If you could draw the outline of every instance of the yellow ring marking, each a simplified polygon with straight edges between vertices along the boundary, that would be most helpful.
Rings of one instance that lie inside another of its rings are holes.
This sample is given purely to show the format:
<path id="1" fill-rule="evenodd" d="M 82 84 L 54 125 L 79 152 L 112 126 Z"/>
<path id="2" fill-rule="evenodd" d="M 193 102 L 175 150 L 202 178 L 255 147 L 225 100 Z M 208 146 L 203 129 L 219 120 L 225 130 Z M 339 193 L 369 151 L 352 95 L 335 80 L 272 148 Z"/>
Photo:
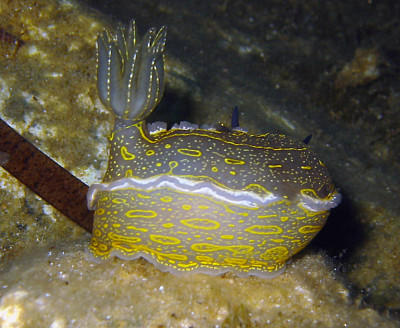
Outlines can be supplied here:
<path id="1" fill-rule="evenodd" d="M 109 239 L 110 239 L 116 242 L 134 243 L 137 243 L 141 241 L 141 238 L 135 237 L 129 237 L 116 234 L 112 232 L 109 232 L 107 235 Z"/>
<path id="2" fill-rule="evenodd" d="M 224 159 L 225 163 L 235 165 L 242 165 L 247 163 L 245 161 L 231 158 L 226 158 Z"/>
<path id="3" fill-rule="evenodd" d="M 172 173 L 172 170 L 178 166 L 180 164 L 176 161 L 170 161 L 169 164 L 170 169 L 171 169 L 170 173 Z"/>
<path id="4" fill-rule="evenodd" d="M 136 156 L 133 154 L 128 152 L 128 151 L 126 146 L 122 146 L 120 150 L 122 156 L 124 160 L 131 160 L 135 159 Z"/>
<path id="5" fill-rule="evenodd" d="M 169 196 L 164 196 L 160 198 L 160 201 L 168 203 L 169 202 L 173 201 L 173 198 Z"/>
<path id="6" fill-rule="evenodd" d="M 183 148 L 179 148 L 181 149 L 176 150 L 180 153 L 184 155 L 196 157 L 200 157 L 202 155 L 201 151 L 193 149 Z"/>
<path id="7" fill-rule="evenodd" d="M 279 234 L 283 232 L 283 230 L 281 227 L 277 226 L 268 226 L 258 225 L 254 225 L 245 229 L 245 231 L 254 234 L 268 235 L 273 234 Z"/>
<path id="8" fill-rule="evenodd" d="M 98 247 L 99 250 L 103 252 L 107 251 L 108 249 L 108 247 L 104 244 L 99 244 Z"/>
<path id="9" fill-rule="evenodd" d="M 130 210 L 125 213 L 125 217 L 126 216 L 130 218 L 152 218 L 157 217 L 157 213 L 155 211 L 149 210 L 143 210 L 137 209 L 139 210 Z"/>
<path id="10" fill-rule="evenodd" d="M 149 237 L 151 240 L 157 243 L 164 245 L 176 245 L 181 243 L 181 241 L 177 238 L 169 236 L 157 235 L 151 234 Z"/>
<path id="11" fill-rule="evenodd" d="M 133 176 L 133 171 L 131 169 L 127 169 L 129 170 L 126 170 L 125 175 L 126 178 L 132 178 Z"/>
<path id="12" fill-rule="evenodd" d="M 319 232 L 322 228 L 322 226 L 317 226 L 307 225 L 300 228 L 299 227 L 299 232 L 303 234 L 314 233 Z"/>
<path id="13" fill-rule="evenodd" d="M 100 208 L 96 210 L 95 214 L 98 215 L 103 215 L 105 213 L 105 209 L 101 208 Z"/>
<path id="14" fill-rule="evenodd" d="M 196 229 L 209 230 L 214 230 L 219 228 L 221 224 L 217 221 L 209 219 L 199 218 L 192 218 L 194 219 L 189 219 L 181 220 L 180 223 L 190 228 Z"/>

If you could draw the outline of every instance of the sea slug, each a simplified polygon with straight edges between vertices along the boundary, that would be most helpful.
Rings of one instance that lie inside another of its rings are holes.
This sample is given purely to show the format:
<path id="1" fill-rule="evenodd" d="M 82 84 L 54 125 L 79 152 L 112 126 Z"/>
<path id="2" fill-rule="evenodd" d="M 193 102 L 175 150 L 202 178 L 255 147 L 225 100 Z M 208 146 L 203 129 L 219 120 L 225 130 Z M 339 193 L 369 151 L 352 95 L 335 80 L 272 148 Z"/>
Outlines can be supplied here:
<path id="1" fill-rule="evenodd" d="M 306 246 L 324 225 L 330 210 L 340 202 L 342 196 L 336 191 L 326 167 L 306 145 L 283 135 L 266 133 L 262 135 L 249 134 L 234 124 L 230 129 L 219 126 L 203 127 L 187 122 L 180 122 L 168 130 L 165 123 L 157 122 L 149 124 L 144 121 L 160 101 L 164 87 L 164 53 L 166 29 L 150 29 L 141 41 L 137 40 L 136 26 L 134 20 L 128 29 L 120 28 L 114 38 L 105 32 L 98 37 L 98 88 L 101 101 L 116 114 L 115 129 L 110 138 L 111 147 L 108 168 L 102 183 L 91 185 L 88 194 L 88 207 L 95 210 L 93 234 L 90 248 L 95 258 L 117 257 L 130 260 L 143 257 L 161 270 L 176 274 L 193 273 L 219 274 L 230 271 L 242 277 L 252 275 L 272 278 L 283 272 L 287 260 Z"/>

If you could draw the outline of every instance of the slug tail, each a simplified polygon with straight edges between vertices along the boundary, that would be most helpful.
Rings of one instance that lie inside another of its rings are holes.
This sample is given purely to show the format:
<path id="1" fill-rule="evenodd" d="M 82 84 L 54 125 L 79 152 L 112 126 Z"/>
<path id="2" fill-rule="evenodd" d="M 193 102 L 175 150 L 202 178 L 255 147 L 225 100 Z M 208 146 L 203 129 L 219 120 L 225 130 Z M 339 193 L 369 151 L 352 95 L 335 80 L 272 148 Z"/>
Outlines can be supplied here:
<path id="1" fill-rule="evenodd" d="M 161 99 L 164 91 L 164 53 L 167 29 L 163 27 L 158 31 L 154 28 L 149 29 L 140 43 L 137 39 L 137 31 L 134 19 L 127 30 L 121 26 L 113 37 L 106 32 L 101 33 L 97 40 L 97 83 L 100 100 L 119 117 L 126 120 L 139 121 L 144 120 L 154 109 Z"/>

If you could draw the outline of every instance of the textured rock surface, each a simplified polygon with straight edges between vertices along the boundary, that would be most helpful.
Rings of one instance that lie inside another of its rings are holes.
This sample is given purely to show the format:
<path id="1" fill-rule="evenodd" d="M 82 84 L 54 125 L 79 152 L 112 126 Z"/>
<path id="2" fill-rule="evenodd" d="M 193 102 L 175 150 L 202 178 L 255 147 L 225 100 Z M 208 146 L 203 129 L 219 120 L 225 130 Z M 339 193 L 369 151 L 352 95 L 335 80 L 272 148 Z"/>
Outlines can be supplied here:
<path id="1" fill-rule="evenodd" d="M 60 327 L 263 327 L 361 327 L 397 327 L 396 323 L 382 317 L 374 310 L 360 307 L 350 299 L 348 289 L 335 276 L 323 256 L 306 252 L 296 258 L 285 273 L 275 279 L 265 279 L 255 278 L 241 279 L 231 275 L 215 277 L 198 274 L 180 277 L 161 272 L 143 260 L 131 261 L 112 260 L 98 264 L 90 261 L 82 248 L 90 239 L 84 238 L 71 243 L 60 244 L 53 248 L 41 249 L 22 255 L 7 269 L 13 273 L 0 275 L 3 296 L 0 303 L 0 322 L 6 327 Z"/>

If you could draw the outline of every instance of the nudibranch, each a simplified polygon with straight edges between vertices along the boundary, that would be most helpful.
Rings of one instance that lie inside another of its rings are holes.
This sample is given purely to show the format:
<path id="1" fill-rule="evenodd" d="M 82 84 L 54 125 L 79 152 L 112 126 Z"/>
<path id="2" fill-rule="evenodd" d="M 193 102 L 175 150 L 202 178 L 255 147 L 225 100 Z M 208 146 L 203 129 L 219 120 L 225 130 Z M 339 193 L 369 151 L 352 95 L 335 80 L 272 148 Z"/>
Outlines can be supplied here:
<path id="1" fill-rule="evenodd" d="M 165 123 L 157 122 L 149 124 L 144 121 L 160 101 L 164 87 L 164 51 L 167 29 L 150 29 L 141 41 L 137 40 L 136 26 L 133 20 L 128 29 L 120 28 L 114 37 L 104 31 L 97 39 L 98 69 L 97 81 L 100 100 L 116 114 L 115 128 L 110 137 L 110 153 L 108 167 L 102 183 L 91 185 L 88 194 L 88 207 L 95 210 L 93 234 L 90 250 L 95 258 L 103 259 L 113 256 L 129 260 L 143 257 L 161 270 L 175 274 L 194 273 L 219 274 L 231 271 L 241 277 L 252 275 L 272 278 L 283 272 L 287 260 L 306 246 L 322 228 L 331 209 L 340 203 L 341 196 L 334 187 L 326 167 L 305 144 L 279 134 L 252 135 L 239 128 L 200 127 L 188 122 L 180 122 L 168 130 Z"/>

